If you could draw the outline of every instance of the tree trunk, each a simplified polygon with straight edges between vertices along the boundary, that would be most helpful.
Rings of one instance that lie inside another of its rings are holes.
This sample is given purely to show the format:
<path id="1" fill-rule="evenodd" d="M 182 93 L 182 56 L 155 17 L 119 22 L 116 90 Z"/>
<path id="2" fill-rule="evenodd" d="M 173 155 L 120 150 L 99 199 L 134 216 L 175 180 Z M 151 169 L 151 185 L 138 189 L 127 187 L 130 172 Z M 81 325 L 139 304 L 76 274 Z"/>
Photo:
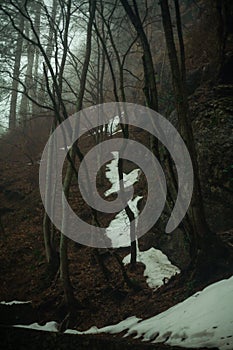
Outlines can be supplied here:
<path id="1" fill-rule="evenodd" d="M 215 234 L 210 231 L 206 221 L 200 183 L 198 165 L 194 139 L 189 113 L 189 109 L 185 77 L 185 59 L 181 29 L 181 26 L 178 19 L 177 27 L 181 52 L 181 68 L 180 68 L 177 55 L 173 34 L 171 18 L 168 4 L 168 0 L 161 0 L 160 4 L 162 12 L 162 17 L 168 52 L 171 69 L 172 79 L 178 118 L 180 132 L 187 146 L 192 160 L 194 175 L 194 185 L 193 196 L 190 207 L 189 213 L 192 224 L 192 234 L 191 238 L 192 246 L 193 260 L 191 266 L 195 266 L 199 265 L 199 273 L 200 271 L 200 265 L 203 271 L 210 268 L 209 262 L 211 261 L 212 266 L 214 262 L 213 259 L 219 257 L 221 260 L 227 258 L 228 249 L 222 244 Z M 179 19 L 179 5 L 177 1 L 176 8 L 176 15 Z"/>
<path id="2" fill-rule="evenodd" d="M 121 3 L 125 10 L 135 29 L 139 37 L 143 50 L 143 58 L 142 56 L 144 71 L 144 80 L 145 84 L 144 88 L 144 92 L 146 99 L 147 106 L 153 110 L 158 111 L 158 101 L 156 81 L 153 61 L 149 43 L 140 18 L 139 14 L 136 0 L 133 1 L 134 7 L 134 12 L 128 1 L 129 0 L 121 0 Z"/>
<path id="3" fill-rule="evenodd" d="M 23 33 L 24 27 L 24 17 L 20 15 L 20 21 L 19 28 L 20 32 L 18 32 L 16 48 L 15 53 L 15 57 L 13 73 L 12 91 L 10 104 L 9 125 L 9 129 L 13 129 L 16 127 L 17 111 L 17 105 L 18 91 L 17 93 L 19 83 L 18 83 L 20 71 L 20 66 L 22 53 L 23 43 L 23 38 L 21 34 L 22 31 Z"/>
<path id="4" fill-rule="evenodd" d="M 121 3 L 125 10 L 137 33 L 141 43 L 143 51 L 142 59 L 144 72 L 144 89 L 143 89 L 146 100 L 146 105 L 153 110 L 158 111 L 158 98 L 156 82 L 154 66 L 153 60 L 152 56 L 149 42 L 146 34 L 144 30 L 142 21 L 141 21 L 136 0 L 133 0 L 133 4 L 134 10 L 129 4 L 128 0 L 121 0 Z M 158 145 L 158 140 L 152 135 L 150 135 L 150 148 L 154 155 L 159 158 Z"/>
<path id="5" fill-rule="evenodd" d="M 33 70 L 34 59 L 35 51 L 35 46 L 28 42 L 27 45 L 27 66 L 25 76 L 24 85 L 26 89 L 26 93 L 30 96 L 32 90 L 33 80 L 32 74 Z M 31 103 L 25 94 L 23 94 L 21 100 L 19 113 L 20 117 L 20 122 L 23 127 L 25 127 L 28 119 L 28 116 L 30 112 L 30 103 Z M 29 23 L 27 21 L 26 26 L 26 33 L 29 38 L 30 36 L 29 27 Z"/>
<path id="6" fill-rule="evenodd" d="M 56 273 L 56 272 L 59 267 L 59 256 L 54 244 L 53 225 L 47 213 L 45 211 L 43 221 L 43 232 L 45 248 L 46 257 L 48 264 L 49 270 L 52 274 Z M 55 204 L 53 201 L 54 195 L 55 190 L 56 192 L 55 183 L 54 186 L 51 182 L 50 175 L 53 167 L 54 151 L 57 151 L 53 147 L 54 145 L 50 142 L 49 146 L 49 150 L 47 163 L 46 186 L 45 200 L 49 205 L 52 209 Z M 54 128 L 50 131 L 53 132 Z"/>
<path id="7" fill-rule="evenodd" d="M 35 51 L 34 56 L 35 54 L 34 61 L 33 80 L 33 89 L 32 93 L 33 95 L 33 99 L 37 102 L 39 102 L 39 98 L 38 94 L 39 86 L 38 82 L 39 76 L 39 64 L 40 52 L 38 48 L 39 47 L 35 47 Z M 39 38 L 40 38 L 40 33 L 41 13 L 41 7 L 40 3 L 35 3 L 36 14 L 35 21 L 35 31 L 36 31 Z M 37 114 L 39 110 L 38 106 L 34 103 L 32 105 L 32 114 L 34 118 Z"/>
<path id="8" fill-rule="evenodd" d="M 75 299 L 74 298 L 73 289 L 71 285 L 69 274 L 69 268 L 67 251 L 68 247 L 68 238 L 62 233 L 65 233 L 65 229 L 68 224 L 66 215 L 63 215 L 62 226 L 62 232 L 60 242 L 60 271 L 61 277 L 63 284 L 65 301 L 67 305 L 73 305 Z M 96 4 L 96 0 L 91 0 L 89 4 L 89 11 L 90 15 L 88 24 L 86 42 L 86 49 L 85 58 L 81 75 L 80 83 L 80 87 L 77 104 L 77 111 L 80 111 L 82 108 L 83 99 L 85 90 L 86 80 L 90 58 L 91 52 L 91 47 L 92 27 L 95 15 Z M 69 195 L 70 187 L 72 179 L 74 172 L 73 167 L 75 159 L 75 147 L 73 146 L 70 152 L 70 161 L 68 164 L 64 181 L 64 186 L 63 190 L 65 195 L 68 200 Z"/>
<path id="9" fill-rule="evenodd" d="M 74 299 L 73 289 L 70 280 L 69 274 L 68 253 L 68 238 L 63 234 L 66 232 L 66 228 L 68 224 L 69 224 L 66 216 L 64 212 L 63 211 L 62 224 L 62 231 L 60 239 L 60 277 L 62 281 L 64 292 L 64 298 L 65 302 L 68 306 L 72 306 L 74 303 L 75 297 Z M 63 199 L 67 198 L 68 200 L 69 195 L 70 187 L 73 175 L 73 169 L 72 167 L 69 163 L 68 166 L 65 177 L 64 181 L 63 192 L 64 190 Z M 73 147 L 70 152 L 70 157 L 72 162 L 74 162 L 75 158 L 75 152 Z"/>

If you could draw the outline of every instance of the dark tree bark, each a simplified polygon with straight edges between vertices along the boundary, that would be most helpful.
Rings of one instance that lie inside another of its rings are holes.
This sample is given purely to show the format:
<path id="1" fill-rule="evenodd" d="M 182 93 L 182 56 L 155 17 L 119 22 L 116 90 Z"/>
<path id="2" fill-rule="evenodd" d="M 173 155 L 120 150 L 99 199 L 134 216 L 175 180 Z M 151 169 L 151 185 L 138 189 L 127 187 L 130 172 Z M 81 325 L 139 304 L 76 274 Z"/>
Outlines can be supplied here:
<path id="1" fill-rule="evenodd" d="M 168 1 L 169 0 L 162 0 L 160 2 L 163 24 L 170 63 L 175 100 L 180 132 L 187 146 L 193 163 L 194 179 L 194 185 L 193 196 L 189 212 L 192 224 L 192 243 L 193 261 L 192 266 L 202 265 L 203 269 L 208 268 L 206 261 L 214 257 L 227 255 L 227 250 L 219 240 L 214 233 L 210 232 L 206 220 L 201 189 L 199 177 L 199 172 L 195 145 L 191 123 L 189 115 L 189 108 L 185 78 L 185 58 L 179 10 L 179 4 L 176 0 L 176 10 L 177 26 L 181 56 L 180 66 L 174 40 L 172 24 Z"/>
<path id="2" fill-rule="evenodd" d="M 77 104 L 77 111 L 80 111 L 82 108 L 84 94 L 85 90 L 86 80 L 90 58 L 91 53 L 92 33 L 92 28 L 95 16 L 96 4 L 96 0 L 91 0 L 89 3 L 89 13 L 90 13 L 87 30 L 86 45 L 85 59 L 83 65 L 80 82 L 78 99 Z M 69 276 L 69 268 L 67 255 L 68 243 L 68 238 L 61 232 L 60 247 L 60 268 L 61 278 L 63 283 L 65 300 L 66 304 L 71 307 L 74 303 L 74 295 Z M 64 181 L 64 193 L 67 199 L 69 196 L 69 192 L 72 179 L 74 172 L 73 166 L 75 159 L 76 149 L 74 145 L 70 151 L 70 155 L 71 161 L 68 165 Z M 63 218 L 63 223 L 64 231 L 67 224 L 65 215 Z"/>
<path id="3" fill-rule="evenodd" d="M 33 71 L 34 60 L 35 50 L 35 46 L 28 42 L 27 45 L 27 66 L 25 76 L 24 84 L 28 94 L 30 95 L 32 93 L 33 77 L 32 75 Z M 26 95 L 24 94 L 23 94 L 21 99 L 19 111 L 20 120 L 20 124 L 24 127 L 26 126 L 26 123 L 29 118 L 30 108 L 30 102 Z M 25 30 L 29 38 L 30 36 L 30 31 L 29 24 L 27 21 L 26 25 L 26 29 Z"/>
<path id="4" fill-rule="evenodd" d="M 22 53 L 23 45 L 23 38 L 21 34 L 24 30 L 24 17 L 20 16 L 19 30 L 18 34 L 16 47 L 15 54 L 15 59 L 13 72 L 12 91 L 10 104 L 9 125 L 9 129 L 14 129 L 16 126 L 17 104 L 18 92 L 17 93 L 19 82 L 20 66 Z"/>
<path id="5" fill-rule="evenodd" d="M 144 79 L 145 81 L 144 92 L 146 99 L 147 106 L 154 110 L 158 111 L 158 102 L 157 89 L 155 75 L 153 60 L 152 56 L 149 42 L 146 34 L 143 27 L 143 24 L 140 17 L 136 0 L 133 0 L 133 7 L 129 4 L 128 0 L 121 0 L 121 3 L 125 10 L 139 37 L 143 50 L 143 58 L 142 56 L 144 71 Z"/>

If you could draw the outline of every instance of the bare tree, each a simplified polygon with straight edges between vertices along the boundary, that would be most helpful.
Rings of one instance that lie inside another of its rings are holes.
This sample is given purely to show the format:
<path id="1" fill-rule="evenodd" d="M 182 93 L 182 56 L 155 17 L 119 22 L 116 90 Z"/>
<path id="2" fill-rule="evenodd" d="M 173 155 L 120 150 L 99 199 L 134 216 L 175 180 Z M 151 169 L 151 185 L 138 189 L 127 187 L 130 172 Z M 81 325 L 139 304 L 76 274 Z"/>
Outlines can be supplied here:
<path id="1" fill-rule="evenodd" d="M 17 40 L 17 44 L 16 44 L 14 65 L 12 79 L 13 77 L 12 84 L 12 90 L 10 106 L 9 119 L 9 129 L 14 129 L 16 126 L 17 103 L 18 91 L 19 81 L 18 83 L 20 72 L 20 67 L 22 54 L 23 46 L 23 38 L 21 34 L 24 30 L 24 17 L 20 16 L 19 30 Z"/>
<path id="2" fill-rule="evenodd" d="M 175 7 L 180 53 L 180 65 L 174 39 L 173 29 L 169 7 L 168 0 L 162 0 L 160 2 L 163 24 L 171 70 L 174 93 L 179 126 L 180 132 L 188 148 L 192 160 L 194 173 L 194 185 L 193 196 L 189 212 L 192 226 L 192 256 L 193 260 L 191 265 L 202 269 L 202 274 L 204 274 L 205 269 L 209 270 L 206 261 L 213 258 L 220 257 L 224 254 L 228 256 L 228 250 L 220 241 L 215 234 L 211 232 L 207 224 L 205 214 L 201 189 L 198 165 L 194 139 L 189 112 L 189 105 L 188 103 L 185 74 L 185 56 L 182 31 L 179 4 L 178 0 L 175 0 Z"/>
<path id="3" fill-rule="evenodd" d="M 49 26 L 48 37 L 50 41 L 46 40 L 38 30 L 38 23 L 34 20 L 26 3 L 25 2 L 23 8 L 19 7 L 18 4 L 12 1 L 4 6 L 0 5 L 0 9 L 4 12 L 11 22 L 12 26 L 18 33 L 19 38 L 21 38 L 39 52 L 43 61 L 43 76 L 42 80 L 46 88 L 46 93 L 49 98 L 38 103 L 34 97 L 29 92 L 25 83 L 19 79 L 18 83 L 24 87 L 24 92 L 27 97 L 39 106 L 49 109 L 53 112 L 54 118 L 56 123 L 60 123 L 67 118 L 69 114 L 67 110 L 63 92 L 65 80 L 65 67 L 69 53 L 70 55 L 69 44 L 70 46 L 69 35 L 71 16 L 80 8 L 76 6 L 72 7 L 72 1 L 70 0 L 64 3 L 54 0 L 52 6 L 52 11 L 42 2 L 40 2 L 41 9 L 44 17 L 48 22 Z M 79 81 L 79 85 L 75 87 L 77 99 L 76 104 L 76 111 L 82 110 L 87 74 L 91 51 L 92 26 L 95 15 L 96 1 L 91 0 L 89 4 L 89 18 L 87 27 L 86 46 L 86 50 Z M 60 276 L 63 284 L 65 301 L 70 307 L 74 302 L 74 296 L 72 287 L 70 282 L 67 253 L 68 245 L 68 238 L 61 233 L 60 240 Z M 53 239 L 51 229 L 53 228 L 46 214 L 44 220 L 44 232 L 47 260 L 51 262 L 58 258 L 54 254 Z M 64 193 L 68 198 L 73 172 L 73 164 L 75 157 L 76 148 L 73 148 L 68 156 L 68 166 L 64 181 Z M 15 20 L 14 13 L 17 12 L 23 20 L 27 25 L 29 30 L 25 32 L 22 28 Z M 47 182 L 47 193 L 52 189 Z M 63 228 L 66 225 L 64 216 Z M 60 19 L 56 20 L 57 12 Z M 30 67 L 30 76 L 31 74 L 31 65 Z"/>

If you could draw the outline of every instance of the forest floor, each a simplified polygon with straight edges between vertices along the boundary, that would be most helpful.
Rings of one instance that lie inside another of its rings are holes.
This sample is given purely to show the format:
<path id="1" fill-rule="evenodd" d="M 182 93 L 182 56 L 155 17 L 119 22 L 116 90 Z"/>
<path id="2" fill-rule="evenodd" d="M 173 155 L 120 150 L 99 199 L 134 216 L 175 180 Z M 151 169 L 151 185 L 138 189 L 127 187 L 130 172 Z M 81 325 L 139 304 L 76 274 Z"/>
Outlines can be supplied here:
<path id="1" fill-rule="evenodd" d="M 63 291 L 58 273 L 51 277 L 47 267 L 44 248 L 42 225 L 44 211 L 39 192 L 38 176 L 39 166 L 37 162 L 33 164 L 28 162 L 27 158 L 9 154 L 0 160 L 0 213 L 1 217 L 0 256 L 1 273 L 0 278 L 0 301 L 22 300 L 21 301 L 32 301 L 32 312 L 28 311 L 23 316 L 23 321 L 27 323 L 38 322 L 42 324 L 52 320 L 61 323 L 67 315 L 67 310 L 63 303 Z M 203 282 L 198 283 L 191 280 L 187 283 L 180 283 L 178 275 L 174 276 L 169 282 L 155 291 L 149 288 L 143 275 L 144 267 L 141 263 L 132 271 L 127 267 L 127 274 L 135 281 L 136 289 L 129 288 L 124 282 L 119 264 L 111 254 L 105 252 L 103 256 L 105 264 L 111 273 L 108 281 L 105 277 L 101 267 L 96 260 L 95 249 L 88 247 L 82 246 L 72 241 L 69 244 L 69 254 L 70 274 L 75 296 L 79 303 L 75 311 L 75 318 L 71 327 L 81 330 L 86 330 L 94 325 L 100 327 L 116 323 L 130 316 L 134 315 L 144 319 L 155 315 L 182 301 L 191 295 L 212 283 L 232 275 L 232 269 L 223 270 L 217 275 L 212 274 Z M 14 316 L 6 314 L 5 319 L 0 322 L 4 324 L 20 323 L 20 317 L 14 320 Z M 74 196 L 73 201 L 74 206 L 83 207 L 82 199 L 78 196 Z M 116 250 L 121 258 L 129 253 L 129 248 L 122 248 Z M 232 241 L 233 230 L 221 235 L 227 241 Z M 102 220 L 102 225 L 108 225 L 110 218 L 104 219 L 103 215 Z M 103 191 L 106 190 L 107 183 L 102 183 Z"/>

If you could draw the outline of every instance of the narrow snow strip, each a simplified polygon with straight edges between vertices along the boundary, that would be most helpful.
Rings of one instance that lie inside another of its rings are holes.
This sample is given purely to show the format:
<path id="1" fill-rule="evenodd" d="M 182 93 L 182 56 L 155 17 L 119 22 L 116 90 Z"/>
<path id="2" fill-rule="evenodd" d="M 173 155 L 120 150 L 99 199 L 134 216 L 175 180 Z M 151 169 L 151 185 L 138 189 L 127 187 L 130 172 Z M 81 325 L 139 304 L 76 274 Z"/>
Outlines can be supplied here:
<path id="1" fill-rule="evenodd" d="M 119 185 L 118 164 L 119 157 L 119 153 L 117 152 L 112 152 L 114 158 L 106 167 L 106 176 L 112 185 L 110 189 L 105 192 L 106 197 L 113 193 L 114 193 L 118 192 L 120 188 Z M 125 188 L 130 186 L 137 182 L 139 177 L 140 171 L 140 169 L 135 169 L 128 174 L 123 173 L 123 177 L 124 185 Z"/>
<path id="2" fill-rule="evenodd" d="M 184 301 L 176 305 L 162 313 L 150 318 L 146 320 L 142 320 L 134 316 L 128 318 L 115 325 L 106 326 L 102 328 L 92 327 L 88 330 L 83 332 L 69 329 L 64 333 L 75 334 L 95 334 L 104 333 L 117 334 L 126 331 L 125 337 L 130 336 L 154 343 L 158 343 L 163 342 L 168 345 L 192 348 L 204 347 L 211 348 L 219 348 L 219 350 L 233 350 L 233 305 L 232 301 L 233 291 L 233 277 L 213 284 L 207 287 L 202 291 L 195 294 Z M 58 324 L 55 322 L 48 322 L 45 326 L 41 326 L 36 323 L 29 325 L 15 325 L 14 327 L 56 332 L 58 331 Z"/>
<path id="3" fill-rule="evenodd" d="M 91 327 L 89 330 L 82 332 L 74 330 L 68 329 L 64 332 L 66 333 L 73 334 L 92 334 L 107 333 L 114 334 L 123 332 L 137 324 L 141 319 L 134 316 L 132 316 L 114 326 L 107 326 L 100 329 L 99 329 L 95 326 Z"/>
<path id="4" fill-rule="evenodd" d="M 71 149 L 72 145 L 67 145 L 67 146 L 59 148 L 61 150 L 67 151 L 67 150 Z"/>
<path id="5" fill-rule="evenodd" d="M 160 251 L 152 248 L 147 251 L 142 252 L 137 249 L 137 261 L 144 263 L 146 267 L 144 273 L 147 278 L 147 282 L 150 287 L 154 289 L 160 287 L 163 283 L 164 278 L 169 278 L 173 275 L 181 271 L 175 266 L 173 266 L 166 256 Z M 111 240 L 114 246 L 122 247 L 130 245 L 130 223 L 125 211 L 124 209 L 115 216 L 115 217 L 111 222 L 109 226 L 106 230 L 106 234 Z M 118 162 L 119 156 L 118 152 L 113 152 L 114 159 L 107 165 L 106 176 L 112 184 L 112 187 L 104 193 L 107 196 L 120 190 L 119 189 Z M 128 174 L 124 174 L 123 178 L 125 187 L 132 185 L 137 181 L 140 173 L 140 169 L 135 169 Z M 137 218 L 139 214 L 137 204 L 141 197 L 138 196 L 128 202 L 129 206 L 134 213 L 135 217 Z M 130 261 L 130 254 L 123 259 L 124 264 L 128 264 Z"/>
<path id="6" fill-rule="evenodd" d="M 107 237 L 111 239 L 113 246 L 122 247 L 126 247 L 130 245 L 130 223 L 127 215 L 125 211 L 126 210 L 123 210 L 117 214 L 106 229 L 106 233 Z M 134 212 L 136 219 L 138 215 L 137 207 L 137 203 L 138 201 L 141 197 L 138 196 L 132 200 L 129 201 L 128 204 L 131 209 Z"/>
<path id="7" fill-rule="evenodd" d="M 23 328 L 37 330 L 43 331 L 56 332 L 58 331 L 58 324 L 56 322 L 52 321 L 50 322 L 49 322 L 44 325 L 39 325 L 38 323 L 34 323 L 30 325 L 14 325 L 13 327 L 19 328 Z"/>
<path id="8" fill-rule="evenodd" d="M 130 223 L 125 210 L 121 210 L 115 217 L 111 222 L 106 230 L 107 237 L 111 239 L 113 246 L 121 247 L 125 247 L 130 245 Z M 119 183 L 118 166 L 119 152 L 113 152 L 114 159 L 107 165 L 106 176 L 112 184 L 111 188 L 105 192 L 105 196 L 108 196 L 113 193 L 119 191 Z M 140 169 L 135 169 L 128 174 L 123 174 L 124 186 L 126 188 L 134 184 L 138 179 Z M 138 196 L 128 202 L 130 208 L 134 213 L 136 219 L 138 215 L 137 201 L 142 197 Z"/>
<path id="9" fill-rule="evenodd" d="M 120 119 L 118 115 L 116 116 L 109 121 L 108 125 L 107 130 L 110 135 L 113 135 L 118 132 L 119 125 Z"/>
<path id="10" fill-rule="evenodd" d="M 181 303 L 156 316 L 142 322 L 129 328 L 127 335 L 131 335 L 137 333 L 137 337 L 143 337 L 145 341 L 161 342 L 165 342 L 170 345 L 174 346 L 193 347 L 217 347 L 222 350 L 233 349 L 233 276 L 229 279 L 220 281 L 209 286 L 202 291 L 195 294 Z M 157 335 L 157 339 L 153 340 Z"/>
<path id="11" fill-rule="evenodd" d="M 137 261 L 142 262 L 145 266 L 144 275 L 150 288 L 155 289 L 159 288 L 163 283 L 164 278 L 169 279 L 177 273 L 180 273 L 180 270 L 175 266 L 171 264 L 166 255 L 161 252 L 161 251 L 154 248 L 150 248 L 149 250 L 145 251 L 137 251 Z M 130 264 L 130 254 L 123 259 L 123 264 Z"/>
<path id="12" fill-rule="evenodd" d="M 128 329 L 125 337 L 130 336 L 154 343 L 163 342 L 172 346 L 178 346 L 191 348 L 206 347 L 212 348 L 216 347 L 222 350 L 233 350 L 233 277 L 230 278 L 213 284 L 207 287 L 202 291 L 197 293 L 180 303 L 162 313 L 148 319 L 142 321 L 134 316 L 126 319 L 118 324 L 101 328 L 93 327 L 82 333 L 84 334 L 109 333 L 113 334 L 122 332 L 124 330 Z"/>
<path id="13" fill-rule="evenodd" d="M 27 304 L 32 302 L 30 301 L 8 301 L 10 302 L 1 301 L 0 304 L 4 305 L 8 305 L 23 304 Z"/>

